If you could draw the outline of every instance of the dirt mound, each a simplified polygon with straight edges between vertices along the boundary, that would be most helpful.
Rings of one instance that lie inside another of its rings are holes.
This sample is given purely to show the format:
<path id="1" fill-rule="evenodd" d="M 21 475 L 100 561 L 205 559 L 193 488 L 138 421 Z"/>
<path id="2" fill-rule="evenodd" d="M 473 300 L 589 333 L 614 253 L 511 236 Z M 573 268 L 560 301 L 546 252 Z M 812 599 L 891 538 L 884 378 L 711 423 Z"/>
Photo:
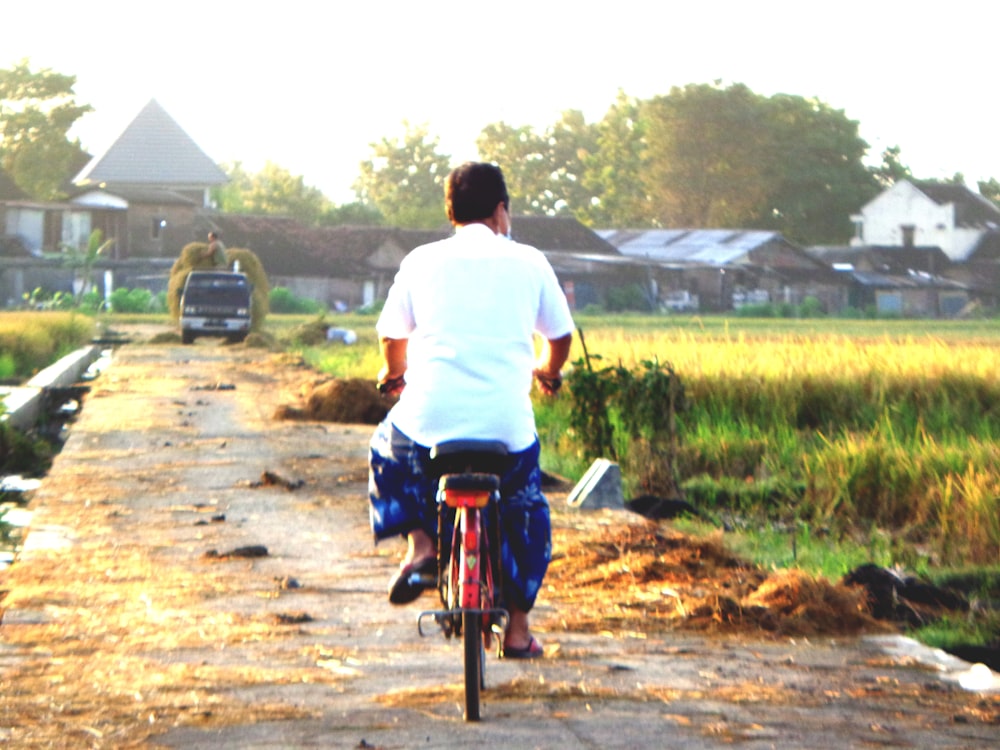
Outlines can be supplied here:
<path id="1" fill-rule="evenodd" d="M 300 406 L 281 405 L 275 413 L 275 419 L 300 419 L 355 424 L 378 424 L 385 416 L 390 405 L 377 391 L 370 380 L 356 378 L 326 380 L 304 387 L 304 405 Z"/>
<path id="2" fill-rule="evenodd" d="M 719 538 L 694 539 L 655 522 L 640 522 L 608 527 L 601 530 L 555 529 L 556 548 L 565 552 L 552 563 L 547 579 L 552 597 L 568 603 L 572 621 L 566 623 L 569 628 L 590 631 L 648 631 L 680 629 L 715 630 L 720 632 L 765 631 L 787 635 L 837 634 L 886 631 L 890 627 L 869 615 L 864 591 L 812 577 L 796 570 L 770 572 L 732 556 Z"/>

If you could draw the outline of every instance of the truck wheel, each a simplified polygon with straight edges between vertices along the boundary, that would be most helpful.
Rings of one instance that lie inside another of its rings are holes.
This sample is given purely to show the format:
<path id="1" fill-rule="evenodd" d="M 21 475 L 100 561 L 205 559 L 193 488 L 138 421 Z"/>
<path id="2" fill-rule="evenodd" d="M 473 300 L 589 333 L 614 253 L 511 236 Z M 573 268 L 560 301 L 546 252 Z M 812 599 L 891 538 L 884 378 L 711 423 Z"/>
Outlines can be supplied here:
<path id="1" fill-rule="evenodd" d="M 187 330 L 183 330 L 181 336 L 183 345 L 191 344 L 195 341 L 195 336 L 193 332 Z"/>

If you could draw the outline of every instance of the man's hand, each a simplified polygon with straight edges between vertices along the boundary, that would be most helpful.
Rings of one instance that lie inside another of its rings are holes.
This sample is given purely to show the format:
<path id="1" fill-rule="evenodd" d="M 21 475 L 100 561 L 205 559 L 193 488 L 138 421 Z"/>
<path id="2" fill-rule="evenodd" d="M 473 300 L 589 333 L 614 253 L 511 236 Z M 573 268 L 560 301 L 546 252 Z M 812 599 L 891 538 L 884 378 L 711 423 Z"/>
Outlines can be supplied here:
<path id="1" fill-rule="evenodd" d="M 377 388 L 381 394 L 392 396 L 397 396 L 402 392 L 405 387 L 405 374 L 401 373 L 391 377 L 387 367 L 383 367 L 380 371 L 377 380 Z"/>
<path id="2" fill-rule="evenodd" d="M 405 386 L 406 356 L 408 340 L 384 337 L 380 339 L 380 351 L 383 359 L 383 363 L 377 377 L 377 386 L 380 393 L 394 396 L 399 395 Z"/>
<path id="3" fill-rule="evenodd" d="M 556 395 L 562 384 L 562 380 L 561 375 L 552 376 L 540 370 L 536 369 L 533 374 L 539 385 L 541 392 L 546 395 L 551 396 Z"/>

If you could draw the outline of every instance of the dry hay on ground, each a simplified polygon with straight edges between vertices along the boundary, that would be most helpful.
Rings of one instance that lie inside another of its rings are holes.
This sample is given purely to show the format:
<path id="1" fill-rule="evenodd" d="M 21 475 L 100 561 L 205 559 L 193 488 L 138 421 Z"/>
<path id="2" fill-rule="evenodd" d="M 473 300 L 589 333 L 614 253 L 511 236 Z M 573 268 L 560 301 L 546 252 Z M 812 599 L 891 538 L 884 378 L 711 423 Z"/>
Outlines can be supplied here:
<path id="1" fill-rule="evenodd" d="M 554 529 L 555 545 L 563 553 L 551 563 L 547 579 L 549 597 L 563 604 L 561 618 L 568 629 L 587 631 L 651 631 L 681 628 L 725 632 L 763 631 L 786 635 L 839 634 L 886 631 L 886 625 L 873 619 L 866 610 L 864 592 L 793 570 L 770 572 L 734 557 L 724 546 L 720 537 L 694 539 L 654 522 L 638 522 L 582 532 L 578 529 Z"/>
<path id="2" fill-rule="evenodd" d="M 326 380 L 313 384 L 304 389 L 304 406 L 281 405 L 275 413 L 275 419 L 299 419 L 354 424 L 378 424 L 386 415 L 389 404 L 378 392 L 370 380 L 355 378 Z"/>
<path id="3" fill-rule="evenodd" d="M 295 624 L 279 621 L 273 612 L 248 613 L 219 611 L 205 603 L 248 590 L 245 569 L 233 566 L 207 569 L 198 564 L 175 565 L 149 557 L 146 550 L 126 545 L 107 547 L 83 544 L 59 555 L 33 557 L 29 566 L 14 566 L 6 571 L 4 606 L 23 612 L 45 612 L 45 616 L 3 622 L 5 648 L 18 659 L 8 663 L 0 677 L 0 728 L 11 728 L 5 738 L 18 747 L 137 747 L 174 726 L 200 726 L 205 728 L 308 717 L 311 711 L 276 699 L 249 703 L 233 694 L 233 690 L 313 681 L 333 684 L 343 679 L 319 665 L 304 663 L 298 646 L 285 640 L 296 633 Z M 251 663 L 242 647 L 267 641 L 268 663 Z M 150 579 L 158 580 L 150 594 Z"/>

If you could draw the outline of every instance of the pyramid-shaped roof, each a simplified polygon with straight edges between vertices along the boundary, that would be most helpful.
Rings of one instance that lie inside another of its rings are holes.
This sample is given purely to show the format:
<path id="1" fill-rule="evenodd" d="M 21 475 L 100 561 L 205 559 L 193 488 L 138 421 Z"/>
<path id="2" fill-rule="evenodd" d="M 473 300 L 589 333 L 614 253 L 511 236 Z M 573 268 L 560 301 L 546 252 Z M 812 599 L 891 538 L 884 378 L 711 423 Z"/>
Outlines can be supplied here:
<path id="1" fill-rule="evenodd" d="M 74 184 L 82 186 L 104 183 L 110 185 L 140 185 L 166 187 L 206 187 L 225 183 L 228 178 L 221 168 L 209 157 L 155 100 L 151 100 L 104 153 L 94 157 L 74 179 Z"/>

